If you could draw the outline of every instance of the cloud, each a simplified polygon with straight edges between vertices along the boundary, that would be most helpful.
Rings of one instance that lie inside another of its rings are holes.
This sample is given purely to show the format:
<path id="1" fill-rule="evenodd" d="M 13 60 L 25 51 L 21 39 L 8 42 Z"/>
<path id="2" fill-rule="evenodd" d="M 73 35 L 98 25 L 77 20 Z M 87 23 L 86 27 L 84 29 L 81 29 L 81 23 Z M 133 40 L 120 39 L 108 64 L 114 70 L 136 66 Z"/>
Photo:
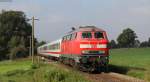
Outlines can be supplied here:
<path id="1" fill-rule="evenodd" d="M 49 23 L 57 23 L 64 22 L 65 21 L 65 17 L 60 15 L 50 15 L 45 19 L 47 19 Z"/>

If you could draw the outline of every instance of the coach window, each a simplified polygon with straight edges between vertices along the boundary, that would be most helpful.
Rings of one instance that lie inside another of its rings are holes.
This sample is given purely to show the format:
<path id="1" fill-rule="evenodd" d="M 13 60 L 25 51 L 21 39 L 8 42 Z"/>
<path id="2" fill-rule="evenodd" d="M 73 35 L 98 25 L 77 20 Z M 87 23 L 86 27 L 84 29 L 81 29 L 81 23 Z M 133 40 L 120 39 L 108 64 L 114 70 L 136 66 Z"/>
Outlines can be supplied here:
<path id="1" fill-rule="evenodd" d="M 46 47 L 45 45 L 44 50 L 47 50 L 47 46 Z"/>
<path id="2" fill-rule="evenodd" d="M 104 38 L 103 33 L 104 32 L 95 32 L 94 35 L 94 37 L 100 39 Z"/>
<path id="3" fill-rule="evenodd" d="M 83 32 L 82 34 L 82 38 L 92 38 L 92 36 L 91 32 Z"/>
<path id="4" fill-rule="evenodd" d="M 48 45 L 48 49 L 51 50 L 51 45 Z"/>
<path id="5" fill-rule="evenodd" d="M 60 49 L 60 43 L 56 44 L 58 45 L 58 49 Z"/>

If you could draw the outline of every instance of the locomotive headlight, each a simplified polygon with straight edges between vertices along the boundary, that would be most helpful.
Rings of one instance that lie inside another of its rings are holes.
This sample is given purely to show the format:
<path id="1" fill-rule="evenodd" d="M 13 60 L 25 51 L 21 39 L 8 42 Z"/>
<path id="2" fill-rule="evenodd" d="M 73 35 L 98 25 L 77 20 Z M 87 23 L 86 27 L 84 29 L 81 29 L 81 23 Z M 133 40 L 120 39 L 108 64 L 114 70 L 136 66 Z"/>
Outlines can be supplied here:
<path id="1" fill-rule="evenodd" d="M 105 51 L 100 51 L 97 53 L 101 54 L 105 54 Z"/>
<path id="2" fill-rule="evenodd" d="M 82 52 L 83 54 L 87 54 L 90 53 L 86 50 L 83 50 Z"/>
<path id="3" fill-rule="evenodd" d="M 91 48 L 92 46 L 93 45 L 87 44 L 80 44 L 80 48 Z"/>
<path id="4" fill-rule="evenodd" d="M 107 45 L 105 44 L 97 44 L 97 48 L 107 48 Z"/>

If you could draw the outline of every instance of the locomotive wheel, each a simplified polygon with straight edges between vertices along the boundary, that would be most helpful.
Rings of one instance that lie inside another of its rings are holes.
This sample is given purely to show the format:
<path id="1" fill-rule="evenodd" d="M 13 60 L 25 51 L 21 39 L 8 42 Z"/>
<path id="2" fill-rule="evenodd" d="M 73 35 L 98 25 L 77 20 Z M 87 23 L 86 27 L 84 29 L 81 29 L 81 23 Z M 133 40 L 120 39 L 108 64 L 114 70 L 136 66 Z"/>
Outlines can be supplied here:
<path id="1" fill-rule="evenodd" d="M 109 66 L 107 65 L 105 65 L 104 68 L 105 69 L 104 72 L 107 73 L 109 72 Z"/>
<path id="2" fill-rule="evenodd" d="M 105 66 L 101 66 L 100 70 L 101 68 L 101 72 L 108 73 L 109 72 L 108 65 L 103 65 Z"/>
<path id="3" fill-rule="evenodd" d="M 80 68 L 80 67 L 79 63 L 75 62 L 73 68 L 77 69 L 78 71 Z"/>

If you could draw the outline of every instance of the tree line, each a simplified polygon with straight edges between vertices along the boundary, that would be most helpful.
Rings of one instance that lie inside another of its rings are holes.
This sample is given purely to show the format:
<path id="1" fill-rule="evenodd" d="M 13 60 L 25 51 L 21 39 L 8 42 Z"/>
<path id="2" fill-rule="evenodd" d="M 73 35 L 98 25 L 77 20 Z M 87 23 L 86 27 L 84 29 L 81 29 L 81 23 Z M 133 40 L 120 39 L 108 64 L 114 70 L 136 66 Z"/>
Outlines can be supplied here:
<path id="1" fill-rule="evenodd" d="M 127 28 L 123 30 L 121 34 L 117 37 L 116 41 L 114 40 L 112 40 L 110 41 L 108 46 L 110 47 L 108 48 L 135 48 L 146 47 L 150 47 L 150 39 L 149 37 L 148 41 L 145 41 L 141 42 L 137 39 L 138 37 L 135 32 L 135 30 L 134 32 L 131 28 Z"/>

